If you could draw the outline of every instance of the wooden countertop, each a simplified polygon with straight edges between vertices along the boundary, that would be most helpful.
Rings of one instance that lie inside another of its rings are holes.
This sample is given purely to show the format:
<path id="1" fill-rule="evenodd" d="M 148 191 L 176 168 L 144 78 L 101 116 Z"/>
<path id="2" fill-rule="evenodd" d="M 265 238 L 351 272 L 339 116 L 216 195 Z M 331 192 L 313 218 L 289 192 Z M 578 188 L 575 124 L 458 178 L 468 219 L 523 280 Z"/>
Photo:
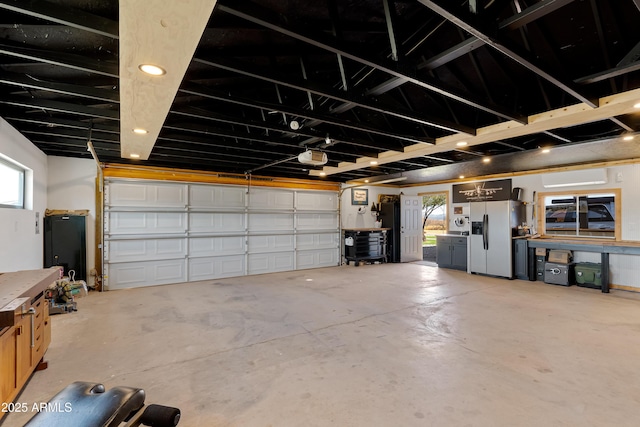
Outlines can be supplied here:
<path id="1" fill-rule="evenodd" d="M 28 297 L 33 298 L 46 289 L 59 277 L 60 267 L 52 267 L 46 269 L 12 272 L 0 274 L 0 309 L 11 303 L 14 299 Z"/>

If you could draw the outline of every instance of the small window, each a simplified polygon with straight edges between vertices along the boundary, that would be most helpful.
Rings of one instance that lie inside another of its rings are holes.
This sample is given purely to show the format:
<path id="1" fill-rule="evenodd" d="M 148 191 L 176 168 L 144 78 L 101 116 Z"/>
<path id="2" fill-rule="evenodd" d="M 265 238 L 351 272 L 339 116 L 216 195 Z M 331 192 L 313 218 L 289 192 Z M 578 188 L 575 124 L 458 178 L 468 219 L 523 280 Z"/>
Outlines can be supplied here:
<path id="1" fill-rule="evenodd" d="M 23 209 L 24 207 L 25 170 L 22 168 L 0 157 L 0 208 L 14 208 Z"/>

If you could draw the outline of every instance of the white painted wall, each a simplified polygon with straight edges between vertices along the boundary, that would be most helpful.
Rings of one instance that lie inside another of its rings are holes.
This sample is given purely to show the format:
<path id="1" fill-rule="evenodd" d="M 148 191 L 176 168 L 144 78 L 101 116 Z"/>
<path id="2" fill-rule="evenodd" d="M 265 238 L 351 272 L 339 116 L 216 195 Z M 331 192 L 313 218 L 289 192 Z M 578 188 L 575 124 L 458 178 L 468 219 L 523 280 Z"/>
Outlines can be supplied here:
<path id="1" fill-rule="evenodd" d="M 95 205 L 95 181 L 97 173 L 96 162 L 92 159 L 85 159 L 48 156 L 48 170 L 47 189 L 48 199 L 47 208 L 54 210 L 90 210 L 89 215 L 86 219 L 86 232 L 87 256 L 86 260 L 87 270 L 86 275 L 88 284 L 93 286 L 93 278 L 89 274 L 90 270 L 95 267 L 95 222 L 96 218 Z"/>
<path id="2" fill-rule="evenodd" d="M 25 192 L 26 209 L 12 209 L 0 208 L 0 272 L 9 272 L 42 268 L 43 256 L 43 234 L 42 219 L 47 203 L 47 156 L 1 117 L 0 117 L 0 154 L 20 164 L 28 170 Z M 36 234 L 36 212 L 40 214 L 39 228 L 40 234 Z"/>
<path id="3" fill-rule="evenodd" d="M 370 213 L 372 202 L 378 203 L 378 196 L 381 194 L 400 194 L 400 189 L 392 187 L 374 186 L 368 186 L 364 187 L 358 187 L 358 189 L 368 189 L 368 204 L 363 214 L 359 214 L 358 210 L 361 206 L 351 204 L 352 200 L 352 196 L 351 189 L 347 189 L 342 193 L 341 202 L 341 226 L 343 229 L 362 228 L 373 228 L 376 217 Z M 387 225 L 382 224 L 383 228 Z"/>
<path id="4" fill-rule="evenodd" d="M 600 185 L 579 186 L 557 189 L 560 191 L 569 189 L 574 190 L 594 190 L 620 188 L 622 195 L 621 205 L 622 225 L 622 240 L 635 241 L 640 241 L 640 164 L 613 166 L 607 168 L 608 183 Z M 640 289 L 640 256 L 610 255 L 610 279 L 612 284 L 636 287 Z M 522 200 L 529 203 L 533 201 L 533 190 L 539 193 L 554 191 L 554 189 L 544 189 L 542 182 L 542 173 L 512 177 L 512 186 L 523 188 Z M 401 188 L 402 192 L 407 195 L 415 195 L 426 192 L 448 191 L 450 195 L 449 209 L 452 209 L 451 196 L 452 183 Z M 595 262 L 600 262 L 600 255 L 586 252 L 575 252 L 574 260 L 580 262 L 590 261 Z M 527 209 L 527 219 L 532 225 L 532 204 L 528 204 Z M 451 222 L 448 229 L 457 230 Z M 453 214 L 449 221 L 453 221 Z"/>

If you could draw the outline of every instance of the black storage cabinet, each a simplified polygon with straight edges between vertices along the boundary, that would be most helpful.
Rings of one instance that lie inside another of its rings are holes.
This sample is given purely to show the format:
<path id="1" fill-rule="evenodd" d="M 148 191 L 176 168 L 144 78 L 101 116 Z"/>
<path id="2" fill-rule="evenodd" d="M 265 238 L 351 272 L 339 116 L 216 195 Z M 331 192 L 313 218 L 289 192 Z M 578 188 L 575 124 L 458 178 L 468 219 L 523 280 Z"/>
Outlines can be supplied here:
<path id="1" fill-rule="evenodd" d="M 61 266 L 64 268 L 64 274 L 67 275 L 70 270 L 75 270 L 75 280 L 86 280 L 86 245 L 85 216 L 75 215 L 53 215 L 44 217 L 44 267 Z"/>
<path id="2" fill-rule="evenodd" d="M 345 249 L 345 257 L 347 265 L 353 260 L 358 267 L 360 261 L 365 260 L 387 262 L 387 234 L 388 230 L 384 229 L 344 229 Z M 346 245 L 347 239 L 353 239 L 353 245 Z"/>

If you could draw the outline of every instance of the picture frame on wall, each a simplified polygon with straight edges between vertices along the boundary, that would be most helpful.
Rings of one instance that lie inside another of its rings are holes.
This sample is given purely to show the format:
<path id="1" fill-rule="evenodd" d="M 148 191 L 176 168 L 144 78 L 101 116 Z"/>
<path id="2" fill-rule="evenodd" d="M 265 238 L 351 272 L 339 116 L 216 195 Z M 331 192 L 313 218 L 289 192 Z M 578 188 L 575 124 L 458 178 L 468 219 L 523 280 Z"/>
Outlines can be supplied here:
<path id="1" fill-rule="evenodd" d="M 351 190 L 352 200 L 352 205 L 362 205 L 367 206 L 368 204 L 368 189 L 353 189 Z"/>

